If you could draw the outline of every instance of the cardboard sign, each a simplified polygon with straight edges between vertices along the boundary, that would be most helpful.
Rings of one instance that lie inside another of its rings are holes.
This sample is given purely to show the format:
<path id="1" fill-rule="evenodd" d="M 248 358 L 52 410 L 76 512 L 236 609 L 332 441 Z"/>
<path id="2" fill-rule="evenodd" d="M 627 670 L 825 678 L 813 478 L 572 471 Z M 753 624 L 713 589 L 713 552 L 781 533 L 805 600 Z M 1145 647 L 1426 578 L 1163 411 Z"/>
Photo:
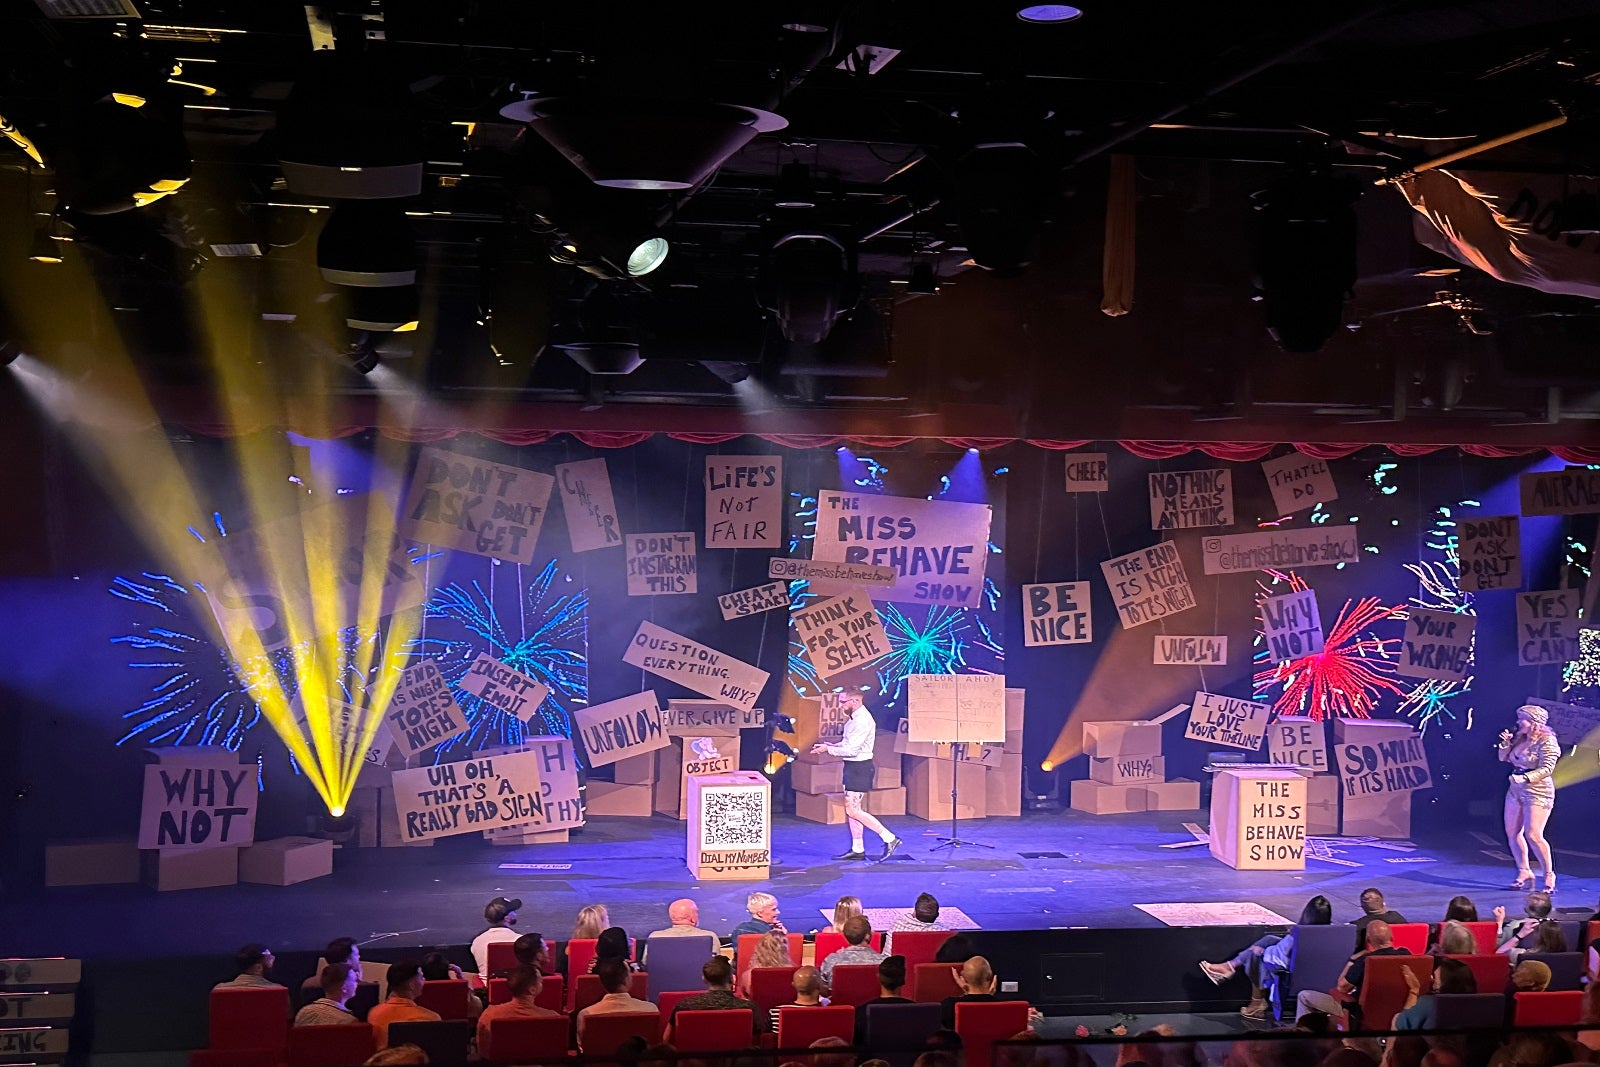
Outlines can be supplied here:
<path id="1" fill-rule="evenodd" d="M 1262 468 L 1271 492 L 1275 508 L 1280 516 L 1288 515 L 1338 498 L 1337 489 L 1325 460 L 1315 459 L 1296 452 L 1262 462 Z"/>
<path id="2" fill-rule="evenodd" d="M 750 710 L 769 678 L 768 672 L 648 621 L 642 621 L 629 643 L 624 662 L 708 696 L 725 701 L 737 708 Z"/>
<path id="3" fill-rule="evenodd" d="M 229 762 L 182 761 L 145 766 L 140 820 L 139 845 L 140 849 L 185 850 L 242 846 L 252 844 L 258 800 L 257 771 L 253 765 L 239 765 L 235 754 L 225 753 Z"/>
<path id="4" fill-rule="evenodd" d="M 1101 568 L 1124 628 L 1132 628 L 1194 607 L 1196 602 L 1175 544 L 1171 542 L 1160 542 L 1155 545 L 1101 562 Z"/>
<path id="5" fill-rule="evenodd" d="M 1515 589 L 1521 586 L 1520 538 L 1519 521 L 1514 515 L 1493 518 L 1462 520 L 1457 523 L 1460 588 L 1464 591 L 1476 592 L 1500 589 Z"/>
<path id="6" fill-rule="evenodd" d="M 751 547 L 779 548 L 783 534 L 783 462 L 780 456 L 707 456 L 705 462 L 705 547 L 709 549 Z"/>
<path id="7" fill-rule="evenodd" d="M 906 676 L 908 740 L 914 742 L 987 742 L 1002 743 L 1006 737 L 1004 676 L 976 674 L 912 674 Z"/>
<path id="8" fill-rule="evenodd" d="M 343 702 L 336 702 L 332 710 L 332 734 L 335 754 L 340 766 L 352 766 L 363 763 L 378 767 L 386 766 L 390 758 L 399 748 L 387 721 L 380 722 L 370 743 L 357 754 L 353 750 L 359 745 L 367 714 L 360 709 Z M 295 706 L 298 723 L 304 731 L 306 727 L 303 711 L 297 700 Z M 307 736 L 310 743 L 316 748 L 315 736 Z"/>
<path id="9" fill-rule="evenodd" d="M 744 729 L 761 728 L 765 726 L 765 713 L 759 708 L 739 708 L 719 701 L 707 700 L 686 700 L 672 699 L 662 713 L 663 727 L 670 736 L 732 736 Z"/>
<path id="10" fill-rule="evenodd" d="M 1523 516 L 1539 516 L 1600 513 L 1600 471 L 1581 467 L 1568 467 L 1559 471 L 1524 474 L 1519 478 L 1520 498 L 1520 511 Z"/>
<path id="11" fill-rule="evenodd" d="M 1104 453 L 1070 453 L 1065 456 L 1065 491 L 1069 493 L 1088 492 L 1105 492 L 1109 489 L 1108 466 L 1108 455 Z"/>
<path id="12" fill-rule="evenodd" d="M 1224 635 L 1157 635 L 1154 640 L 1153 661 L 1154 665 L 1176 665 L 1217 666 L 1224 665 L 1227 661 L 1228 638 Z"/>
<path id="13" fill-rule="evenodd" d="M 1226 469 L 1151 473 L 1148 480 L 1152 529 L 1159 531 L 1233 525 L 1233 497 L 1230 471 Z"/>
<path id="14" fill-rule="evenodd" d="M 689 737 L 684 738 L 683 776 L 721 774 L 731 772 L 737 759 L 738 744 L 734 741 L 731 753 L 727 751 L 727 739 L 715 737 Z"/>
<path id="15" fill-rule="evenodd" d="M 1523 703 L 1542 707 L 1549 712 L 1549 727 L 1563 746 L 1600 747 L 1600 709 L 1529 697 Z"/>
<path id="16" fill-rule="evenodd" d="M 1323 722 L 1300 716 L 1283 716 L 1273 722 L 1267 731 L 1269 762 L 1293 765 L 1320 774 L 1329 773 L 1328 748 Z"/>
<path id="17" fill-rule="evenodd" d="M 397 747 L 409 758 L 467 730 L 467 719 L 434 661 L 425 659 L 402 671 L 389 707 L 384 711 L 384 720 Z"/>
<path id="18" fill-rule="evenodd" d="M 1302 529 L 1275 529 L 1256 532 L 1207 536 L 1201 539 L 1205 574 L 1222 574 L 1268 569 L 1283 570 L 1359 562 L 1361 554 L 1355 525 L 1321 526 Z"/>
<path id="19" fill-rule="evenodd" d="M 697 593 L 697 561 L 695 535 L 691 532 L 673 533 L 630 534 L 626 536 L 627 588 L 629 596 L 693 594 Z"/>
<path id="20" fill-rule="evenodd" d="M 1574 588 L 1546 591 L 1518 593 L 1516 597 L 1516 639 L 1519 665 L 1565 664 L 1577 657 L 1578 645 L 1580 592 Z"/>
<path id="21" fill-rule="evenodd" d="M 506 754 L 525 752 L 536 757 L 539 772 L 542 812 L 527 820 L 519 823 L 508 823 L 484 830 L 487 837 L 553 832 L 581 827 L 585 822 L 578 778 L 578 766 L 572 741 L 568 738 L 551 735 L 528 737 L 523 746 L 513 749 L 484 749 L 478 755 L 496 757 Z"/>
<path id="22" fill-rule="evenodd" d="M 910 723 L 908 719 L 897 719 L 893 750 L 897 754 L 949 761 L 999 766 L 1005 753 L 1005 745 L 995 742 L 969 742 L 961 743 L 912 741 L 910 735 Z"/>
<path id="23" fill-rule="evenodd" d="M 621 545 L 623 536 L 617 515 L 606 463 L 603 457 L 556 466 L 556 483 L 559 487 L 571 545 L 574 552 L 582 552 Z"/>
<path id="24" fill-rule="evenodd" d="M 820 678 L 825 680 L 836 674 L 867 664 L 890 653 L 891 649 L 883 624 L 868 595 L 862 589 L 815 603 L 792 613 L 791 618 L 806 650 L 807 657 Z"/>
<path id="25" fill-rule="evenodd" d="M 725 621 L 787 607 L 790 603 L 787 582 L 772 582 L 751 588 L 719 595 L 718 600 L 719 608 Z"/>
<path id="26" fill-rule="evenodd" d="M 1431 787 L 1432 781 L 1426 753 L 1421 736 L 1413 729 L 1394 723 L 1392 736 L 1359 742 L 1346 742 L 1336 745 L 1338 769 L 1344 794 L 1347 798 L 1409 792 Z"/>
<path id="27" fill-rule="evenodd" d="M 1025 647 L 1032 647 L 1092 643 L 1093 638 L 1091 594 L 1088 581 L 1027 584 L 1022 587 L 1022 601 Z"/>
<path id="28" fill-rule="evenodd" d="M 474 659 L 458 683 L 460 689 L 525 722 L 530 722 L 549 694 L 549 688 L 542 683 L 489 656 L 487 652 L 480 652 Z"/>
<path id="29" fill-rule="evenodd" d="M 376 619 L 423 604 L 428 597 L 423 568 L 413 565 L 403 537 L 368 544 L 368 515 L 391 512 L 391 504 L 380 494 L 339 498 L 257 526 L 236 530 L 197 549 L 195 564 L 226 647 L 241 664 L 260 659 L 263 654 L 347 628 L 368 617 Z M 362 611 L 362 587 L 382 581 L 375 615 Z M 311 582 L 307 560 L 307 546 L 317 546 L 318 582 Z M 311 588 L 319 590 L 318 610 L 312 608 Z"/>
<path id="30" fill-rule="evenodd" d="M 1324 636 L 1315 590 L 1306 589 L 1268 598 L 1261 605 L 1263 631 L 1270 661 L 1277 662 L 1296 659 L 1322 651 L 1324 647 Z"/>
<path id="31" fill-rule="evenodd" d="M 591 766 L 601 766 L 665 747 L 670 743 L 670 737 L 663 726 L 656 694 L 652 690 L 585 708 L 577 709 L 573 717 L 576 729 L 583 742 Z"/>
<path id="32" fill-rule="evenodd" d="M 540 774 L 542 756 L 538 752 L 524 751 L 399 771 L 393 773 L 393 793 L 401 840 L 411 842 L 520 824 L 543 818 L 546 812 Z"/>
<path id="33" fill-rule="evenodd" d="M 531 563 L 554 481 L 550 475 L 434 448 L 423 449 L 402 512 L 403 528 L 413 539 L 478 555 L 525 564 Z"/>
<path id="34" fill-rule="evenodd" d="M 1196 691 L 1189 715 L 1185 738 L 1255 752 L 1261 747 L 1271 711 L 1271 705 L 1200 691 Z"/>
<path id="35" fill-rule="evenodd" d="M 852 714 L 841 706 L 842 693 L 824 693 L 815 698 L 804 698 L 808 707 L 815 706 L 816 742 L 828 744 L 837 744 L 842 741 L 845 728 Z"/>
<path id="36" fill-rule="evenodd" d="M 981 604 L 992 514 L 990 505 L 826 491 L 819 493 L 813 559 L 891 567 L 896 573 L 895 583 L 873 595 L 880 600 L 976 608 Z"/>
<path id="37" fill-rule="evenodd" d="M 1473 666 L 1472 645 L 1476 619 L 1474 615 L 1414 607 L 1410 609 L 1397 668 L 1399 674 L 1407 677 L 1427 679 L 1462 680 L 1469 676 Z"/>
<path id="38" fill-rule="evenodd" d="M 818 593 L 830 594 L 854 587 L 888 588 L 898 582 L 898 575 L 892 567 L 781 557 L 769 559 L 768 577 L 787 581 L 804 580 Z"/>

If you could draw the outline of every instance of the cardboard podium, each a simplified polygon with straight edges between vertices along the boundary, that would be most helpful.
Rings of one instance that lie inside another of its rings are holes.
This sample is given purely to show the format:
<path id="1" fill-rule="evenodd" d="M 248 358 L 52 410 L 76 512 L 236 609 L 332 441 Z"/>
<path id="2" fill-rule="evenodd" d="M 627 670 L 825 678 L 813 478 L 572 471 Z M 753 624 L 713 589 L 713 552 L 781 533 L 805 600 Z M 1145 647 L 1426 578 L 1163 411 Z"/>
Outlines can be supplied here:
<path id="1" fill-rule="evenodd" d="M 1305 779 L 1298 770 L 1270 765 L 1244 765 L 1215 772 L 1210 813 L 1210 853 L 1228 866 L 1241 870 L 1304 870 L 1307 791 Z"/>
<path id="2" fill-rule="evenodd" d="M 770 833 L 771 811 L 770 782 L 758 772 L 735 771 L 721 774 L 687 776 L 686 782 L 688 815 L 686 861 L 690 872 L 699 880 L 768 880 L 770 873 Z"/>

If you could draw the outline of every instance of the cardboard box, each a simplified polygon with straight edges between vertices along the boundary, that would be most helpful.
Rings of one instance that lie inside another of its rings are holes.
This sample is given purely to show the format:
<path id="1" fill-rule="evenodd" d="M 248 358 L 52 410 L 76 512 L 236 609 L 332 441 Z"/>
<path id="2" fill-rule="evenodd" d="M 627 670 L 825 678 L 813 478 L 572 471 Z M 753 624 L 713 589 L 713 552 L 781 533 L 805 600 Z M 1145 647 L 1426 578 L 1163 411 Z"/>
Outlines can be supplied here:
<path id="1" fill-rule="evenodd" d="M 1023 731 L 1019 730 L 1013 731 L 1007 730 L 1002 748 L 1009 753 L 1021 754 L 1023 750 L 1024 738 Z"/>
<path id="2" fill-rule="evenodd" d="M 1309 836 L 1330 836 L 1339 834 L 1339 781 L 1335 775 L 1325 774 L 1311 777 L 1307 781 L 1307 822 L 1306 831 Z"/>
<path id="3" fill-rule="evenodd" d="M 1005 752 L 1000 755 L 998 762 L 992 762 L 985 772 L 986 795 L 986 809 L 989 816 L 1020 816 L 1022 804 L 1023 764 L 1021 754 Z"/>
<path id="4" fill-rule="evenodd" d="M 880 816 L 904 816 L 907 811 L 907 792 L 904 786 L 898 786 L 891 788 L 873 789 L 865 795 L 864 806 L 868 813 Z"/>
<path id="5" fill-rule="evenodd" d="M 681 819 L 687 818 L 687 791 L 685 779 L 692 769 L 697 773 L 730 773 L 737 770 L 740 756 L 740 736 L 735 732 L 727 735 L 702 738 L 674 737 L 670 745 L 657 750 L 657 780 L 654 787 L 654 811 Z M 694 744 L 697 740 L 707 742 L 702 748 L 709 748 L 716 753 L 715 757 L 703 759 L 696 755 Z"/>
<path id="6" fill-rule="evenodd" d="M 586 815 L 593 816 L 649 817 L 653 814 L 651 786 L 640 784 L 618 784 L 592 780 L 587 783 Z"/>
<path id="7" fill-rule="evenodd" d="M 822 794 L 796 793 L 796 815 L 800 818 L 813 822 L 831 825 L 841 824 L 846 822 L 843 793 Z"/>
<path id="8" fill-rule="evenodd" d="M 1410 838 L 1411 804 L 1412 792 L 1395 792 L 1365 796 L 1343 797 L 1340 833 L 1345 836 L 1365 836 L 1383 839 L 1406 839 Z"/>
<path id="9" fill-rule="evenodd" d="M 958 807 L 955 814 L 957 819 L 979 819 L 987 816 L 987 788 L 984 768 L 981 764 L 921 757 L 905 757 L 903 763 L 908 815 L 931 821 L 947 821 L 951 819 L 951 799 L 952 783 L 958 784 Z"/>
<path id="10" fill-rule="evenodd" d="M 333 844 L 331 840 L 307 837 L 284 837 L 254 844 L 240 850 L 238 862 L 238 881 L 247 883 L 286 886 L 320 877 L 331 875 L 333 867 Z"/>
<path id="11" fill-rule="evenodd" d="M 1201 806 L 1200 793 L 1200 782 L 1180 778 L 1164 782 L 1151 782 L 1142 784 L 1146 797 L 1146 811 L 1188 811 L 1199 810 Z"/>
<path id="12" fill-rule="evenodd" d="M 1008 735 L 1012 733 L 1021 733 L 1024 728 L 1026 690 L 1019 688 L 1006 688 L 1005 693 L 1005 729 Z"/>
<path id="13" fill-rule="evenodd" d="M 771 864 L 771 810 L 770 783 L 762 774 L 746 771 L 735 771 L 727 774 L 689 775 L 686 784 L 689 793 L 685 859 L 692 875 L 699 880 L 769 880 Z"/>
<path id="14" fill-rule="evenodd" d="M 221 848 L 172 851 L 143 850 L 143 879 L 146 885 L 162 892 L 176 890 L 237 885 L 238 880 L 239 848 Z"/>
<path id="15" fill-rule="evenodd" d="M 900 755 L 895 750 L 896 734 L 892 731 L 878 730 L 875 735 L 874 743 L 875 789 L 888 789 L 901 786 L 903 781 Z"/>
<path id="16" fill-rule="evenodd" d="M 657 757 L 655 752 L 649 752 L 616 761 L 613 765 L 613 782 L 619 785 L 653 785 L 657 780 Z"/>
<path id="17" fill-rule="evenodd" d="M 500 834 L 490 837 L 491 843 L 497 846 L 520 845 L 540 845 L 568 843 L 570 831 L 566 829 L 554 831 L 549 831 L 521 834 Z"/>
<path id="18" fill-rule="evenodd" d="M 1209 853 L 1228 866 L 1238 870 L 1304 870 L 1306 783 L 1299 771 L 1286 766 L 1262 765 L 1242 766 L 1217 771 L 1213 776 L 1210 810 Z"/>
<path id="19" fill-rule="evenodd" d="M 104 885 L 136 883 L 140 881 L 140 854 L 135 837 L 121 838 L 103 838 L 47 844 L 45 852 L 45 885 L 52 886 Z"/>
<path id="20" fill-rule="evenodd" d="M 1146 811 L 1147 795 L 1144 787 L 1140 785 L 1111 785 L 1087 779 L 1071 781 L 1070 804 L 1072 809 L 1099 815 Z"/>
<path id="21" fill-rule="evenodd" d="M 1139 755 L 1090 759 L 1090 779 L 1106 784 L 1127 784 L 1161 782 L 1165 780 L 1164 756 Z"/>
<path id="22" fill-rule="evenodd" d="M 1161 724 L 1143 721 L 1119 721 L 1115 722 L 1088 722 L 1083 724 L 1083 751 L 1092 758 L 1112 758 L 1122 756 L 1160 755 L 1162 743 Z"/>
<path id="23" fill-rule="evenodd" d="M 835 760 L 829 763 L 791 763 L 791 780 L 793 789 L 798 793 L 805 794 L 843 793 L 843 761 Z"/>
<path id="24" fill-rule="evenodd" d="M 357 832 L 346 847 L 369 848 L 379 847 L 380 821 L 379 807 L 380 795 L 383 790 L 375 786 L 367 786 L 363 783 L 357 785 L 346 806 L 346 814 L 355 820 Z"/>

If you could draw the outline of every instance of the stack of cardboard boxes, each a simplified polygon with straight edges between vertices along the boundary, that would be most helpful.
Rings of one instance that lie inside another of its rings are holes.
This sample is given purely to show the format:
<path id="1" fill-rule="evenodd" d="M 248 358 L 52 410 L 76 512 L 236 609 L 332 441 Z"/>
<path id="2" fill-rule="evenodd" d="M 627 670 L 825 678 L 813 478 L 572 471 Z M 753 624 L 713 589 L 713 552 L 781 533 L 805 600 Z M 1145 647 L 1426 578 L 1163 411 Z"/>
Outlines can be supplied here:
<path id="1" fill-rule="evenodd" d="M 835 756 L 813 755 L 807 746 L 799 752 L 791 766 L 791 782 L 796 794 L 796 814 L 801 818 L 824 824 L 837 824 L 845 822 L 843 790 L 843 763 Z M 880 816 L 905 815 L 907 810 L 906 789 L 902 782 L 901 759 L 894 749 L 895 734 L 879 730 L 875 736 L 874 757 L 875 773 L 873 787 L 866 795 L 864 805 L 868 812 Z"/>
<path id="2" fill-rule="evenodd" d="M 1307 797 L 1306 830 L 1307 836 L 1331 836 L 1339 833 L 1339 779 L 1331 770 L 1324 722 L 1301 716 L 1280 716 L 1267 729 L 1269 762 L 1294 765 L 1312 773 L 1306 780 Z"/>
<path id="3" fill-rule="evenodd" d="M 1090 778 L 1071 782 L 1071 808 L 1093 814 L 1197 810 L 1200 806 L 1200 783 L 1185 779 L 1166 780 L 1162 745 L 1162 728 L 1160 723 L 1141 721 L 1093 722 L 1083 724 L 1083 749 L 1090 759 Z"/>

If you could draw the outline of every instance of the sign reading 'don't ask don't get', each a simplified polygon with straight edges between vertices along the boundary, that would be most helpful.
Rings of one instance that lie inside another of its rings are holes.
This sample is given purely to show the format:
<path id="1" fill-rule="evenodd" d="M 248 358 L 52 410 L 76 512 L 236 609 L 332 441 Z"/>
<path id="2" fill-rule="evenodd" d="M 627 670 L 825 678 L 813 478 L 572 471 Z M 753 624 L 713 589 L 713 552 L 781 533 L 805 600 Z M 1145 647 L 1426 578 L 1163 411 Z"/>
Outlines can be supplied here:
<path id="1" fill-rule="evenodd" d="M 416 540 L 482 556 L 526 564 L 531 563 L 554 481 L 550 475 L 432 448 L 423 449 L 401 513 L 404 533 Z"/>

